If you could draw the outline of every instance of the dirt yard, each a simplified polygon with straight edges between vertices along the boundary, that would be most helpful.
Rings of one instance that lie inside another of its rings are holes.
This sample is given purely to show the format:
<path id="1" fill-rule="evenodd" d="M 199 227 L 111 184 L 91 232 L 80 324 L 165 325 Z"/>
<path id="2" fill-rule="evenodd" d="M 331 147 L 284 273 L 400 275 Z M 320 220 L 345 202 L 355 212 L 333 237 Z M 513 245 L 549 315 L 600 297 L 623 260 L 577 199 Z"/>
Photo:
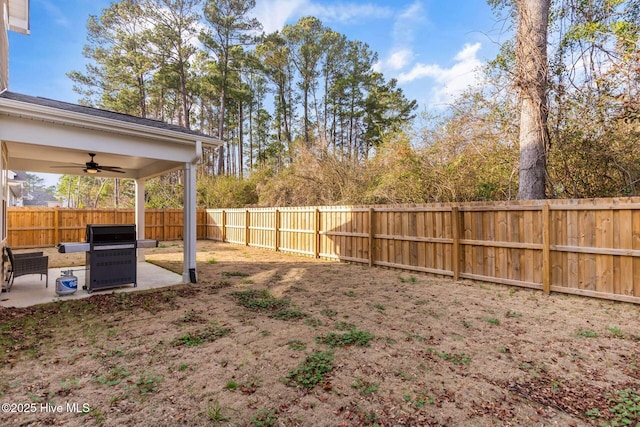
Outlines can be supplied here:
<path id="1" fill-rule="evenodd" d="M 0 309 L 0 397 L 2 426 L 54 425 L 75 426 L 201 426 L 523 426 L 640 425 L 640 307 L 626 304 L 464 281 L 342 263 L 323 261 L 246 247 L 202 241 L 198 243 L 199 283 L 150 292 L 120 293 L 106 290 L 89 298 L 22 309 Z M 181 244 L 167 242 L 147 254 L 149 261 L 181 272 Z M 52 264 L 74 262 L 61 256 L 51 251 Z"/>

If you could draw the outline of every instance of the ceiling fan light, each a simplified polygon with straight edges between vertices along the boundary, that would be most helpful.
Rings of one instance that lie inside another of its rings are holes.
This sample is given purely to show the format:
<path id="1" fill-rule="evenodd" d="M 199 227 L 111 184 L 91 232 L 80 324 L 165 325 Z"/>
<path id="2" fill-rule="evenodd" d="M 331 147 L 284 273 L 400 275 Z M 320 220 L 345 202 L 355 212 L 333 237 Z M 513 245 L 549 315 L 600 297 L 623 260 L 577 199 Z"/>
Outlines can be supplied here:
<path id="1" fill-rule="evenodd" d="M 99 171 L 98 169 L 90 168 L 87 168 L 83 169 L 85 173 L 94 174 L 98 173 Z"/>

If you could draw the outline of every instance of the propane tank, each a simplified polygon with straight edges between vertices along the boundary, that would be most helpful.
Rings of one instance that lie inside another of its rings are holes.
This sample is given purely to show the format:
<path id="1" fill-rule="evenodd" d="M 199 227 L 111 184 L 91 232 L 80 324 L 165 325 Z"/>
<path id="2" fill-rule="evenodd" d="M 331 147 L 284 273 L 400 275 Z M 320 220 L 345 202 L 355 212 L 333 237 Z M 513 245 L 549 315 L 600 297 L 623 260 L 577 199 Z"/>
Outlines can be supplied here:
<path id="1" fill-rule="evenodd" d="M 78 278 L 73 275 L 73 270 L 63 270 L 61 277 L 56 279 L 56 293 L 59 295 L 70 295 L 76 292 L 77 288 Z"/>

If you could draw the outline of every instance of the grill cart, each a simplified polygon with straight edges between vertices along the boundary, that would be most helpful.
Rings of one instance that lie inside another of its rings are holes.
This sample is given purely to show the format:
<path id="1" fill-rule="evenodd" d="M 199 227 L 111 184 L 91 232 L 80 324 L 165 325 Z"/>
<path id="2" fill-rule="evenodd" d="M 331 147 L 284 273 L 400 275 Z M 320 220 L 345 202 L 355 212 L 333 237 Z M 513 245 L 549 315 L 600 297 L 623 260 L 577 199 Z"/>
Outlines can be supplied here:
<path id="1" fill-rule="evenodd" d="M 137 248 L 146 248 L 157 247 L 159 241 L 146 239 L 136 240 L 136 232 L 135 225 L 105 225 L 87 224 L 86 229 L 86 242 L 62 242 L 57 245 L 59 253 L 86 252 L 86 272 L 84 289 L 91 293 L 95 290 L 107 289 L 132 284 L 135 288 L 137 285 Z"/>

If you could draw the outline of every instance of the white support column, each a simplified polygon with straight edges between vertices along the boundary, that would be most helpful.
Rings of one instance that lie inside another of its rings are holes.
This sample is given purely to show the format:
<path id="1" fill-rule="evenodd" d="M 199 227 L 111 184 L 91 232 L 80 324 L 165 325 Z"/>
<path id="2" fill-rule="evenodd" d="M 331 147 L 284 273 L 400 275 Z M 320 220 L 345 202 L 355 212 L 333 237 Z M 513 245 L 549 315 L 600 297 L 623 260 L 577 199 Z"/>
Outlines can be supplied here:
<path id="1" fill-rule="evenodd" d="M 193 163 L 185 163 L 184 207 L 184 262 L 183 281 L 186 283 L 197 283 L 196 262 L 196 246 L 197 238 L 196 215 L 196 171 L 197 167 L 195 162 Z"/>
<path id="2" fill-rule="evenodd" d="M 145 239 L 145 179 L 134 179 L 135 195 L 135 219 L 137 239 Z M 137 249 L 137 262 L 145 262 L 145 249 Z"/>

